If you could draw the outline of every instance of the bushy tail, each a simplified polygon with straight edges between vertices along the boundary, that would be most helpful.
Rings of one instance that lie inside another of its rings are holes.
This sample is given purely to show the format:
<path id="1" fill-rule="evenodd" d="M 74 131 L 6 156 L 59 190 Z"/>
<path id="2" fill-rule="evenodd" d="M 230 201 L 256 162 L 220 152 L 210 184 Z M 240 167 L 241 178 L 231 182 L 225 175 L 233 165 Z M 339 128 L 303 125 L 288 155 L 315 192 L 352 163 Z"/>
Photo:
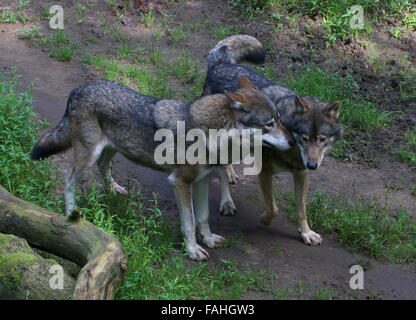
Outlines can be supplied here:
<path id="1" fill-rule="evenodd" d="M 262 44 L 254 37 L 247 35 L 233 35 L 222 40 L 209 52 L 208 59 L 208 69 L 210 69 L 221 63 L 229 63 L 236 64 L 242 61 L 248 61 L 257 64 L 263 63 L 265 59 L 265 50 Z"/>
<path id="2" fill-rule="evenodd" d="M 57 126 L 53 129 L 47 132 L 35 145 L 32 149 L 31 156 L 33 160 L 39 160 L 50 156 L 62 152 L 71 147 L 71 143 L 69 135 L 69 129 L 68 108 L 64 116 Z"/>

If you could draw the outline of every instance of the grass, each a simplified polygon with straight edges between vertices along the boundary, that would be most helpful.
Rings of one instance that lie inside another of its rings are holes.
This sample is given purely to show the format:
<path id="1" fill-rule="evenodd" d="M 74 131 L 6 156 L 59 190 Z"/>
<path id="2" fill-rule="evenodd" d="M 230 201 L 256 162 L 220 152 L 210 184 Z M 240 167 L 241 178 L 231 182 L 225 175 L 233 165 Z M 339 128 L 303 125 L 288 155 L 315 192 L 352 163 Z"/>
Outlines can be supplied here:
<path id="1" fill-rule="evenodd" d="M 409 6 L 410 9 L 406 12 L 404 13 L 404 17 L 402 20 L 403 24 L 408 28 L 413 29 L 411 30 L 416 30 L 416 7 L 411 7 Z"/>
<path id="2" fill-rule="evenodd" d="M 104 35 L 111 37 L 111 40 L 117 42 L 122 42 L 120 43 L 127 42 L 129 38 L 129 37 L 127 33 L 119 28 L 120 27 L 112 26 L 107 26 L 103 28 L 103 31 Z"/>
<path id="3" fill-rule="evenodd" d="M 333 289 L 331 288 L 322 288 L 318 290 L 315 293 L 313 298 L 317 300 L 334 300 L 335 298 L 335 293 Z"/>
<path id="4" fill-rule="evenodd" d="M 404 147 L 401 149 L 396 150 L 396 155 L 399 161 L 401 161 L 406 162 L 410 164 L 412 168 L 416 169 L 416 130 L 414 129 L 408 129 L 405 134 L 403 139 L 404 143 Z"/>
<path id="5" fill-rule="evenodd" d="M 403 103 L 407 103 L 416 110 L 416 71 L 412 70 L 411 72 L 404 72 L 403 75 L 403 79 L 399 84 L 400 98 L 400 102 Z"/>
<path id="6" fill-rule="evenodd" d="M 17 22 L 18 18 L 18 14 L 12 11 L 7 9 L 3 9 L 0 14 L 0 23 L 12 23 Z"/>
<path id="7" fill-rule="evenodd" d="M 329 74 L 319 68 L 313 67 L 308 67 L 300 72 L 291 74 L 283 83 L 301 95 L 315 96 L 324 102 L 341 101 L 340 120 L 345 126 L 345 139 L 338 142 L 332 151 L 333 155 L 343 159 L 348 158 L 348 155 L 358 148 L 361 142 L 360 137 L 356 134 L 360 132 L 370 134 L 376 131 L 387 127 L 392 118 L 392 114 L 378 109 L 370 102 L 363 99 L 354 93 L 356 86 L 354 79 L 350 76 L 344 77 L 337 73 Z"/>
<path id="8" fill-rule="evenodd" d="M 68 34 L 61 30 L 54 31 L 54 32 L 46 36 L 42 36 L 40 26 L 33 26 L 29 28 L 21 30 L 18 35 L 19 38 L 27 41 L 32 44 L 36 44 L 42 47 L 45 47 L 49 49 L 49 55 L 59 61 L 67 62 L 72 60 L 75 54 L 77 46 L 76 44 L 71 43 L 70 39 Z"/>
<path id="9" fill-rule="evenodd" d="M 128 253 L 128 271 L 124 282 L 117 294 L 117 299 L 237 299 L 250 288 L 254 290 L 263 284 L 258 272 L 240 269 L 231 260 L 222 260 L 220 265 L 213 267 L 203 263 L 194 263 L 184 256 L 183 247 L 180 243 L 182 238 L 179 230 L 167 224 L 158 206 L 156 194 L 146 200 L 134 187 L 130 187 L 130 196 L 126 197 L 105 192 L 95 183 L 79 195 L 79 205 L 88 220 L 119 239 Z M 32 109 L 32 98 L 30 93 L 18 90 L 19 78 L 13 71 L 0 73 L 0 146 L 0 184 L 15 195 L 49 209 L 59 212 L 62 207 L 61 195 L 56 196 L 56 170 L 52 162 L 48 160 L 35 162 L 30 159 L 30 151 L 37 139 L 37 132 L 45 127 L 45 123 L 37 119 Z"/>
<path id="10" fill-rule="evenodd" d="M 138 66 L 134 64 L 123 63 L 119 60 L 115 58 L 108 58 L 104 56 L 96 55 L 90 55 L 86 54 L 83 62 L 102 72 L 102 78 L 106 80 L 119 82 L 129 86 L 143 94 L 155 97 L 168 98 L 174 95 L 173 91 L 166 85 L 166 77 L 160 77 L 154 74 L 148 69 L 142 66 Z"/>
<path id="11" fill-rule="evenodd" d="M 56 188 L 54 167 L 50 161 L 39 162 L 35 162 L 30 159 L 30 151 L 37 139 L 37 132 L 45 127 L 46 123 L 37 119 L 31 107 L 32 99 L 30 92 L 22 92 L 18 91 L 19 76 L 16 75 L 14 69 L 9 72 L 0 72 L 0 155 L 0 184 L 10 192 L 15 195 L 23 199 L 37 204 L 47 208 L 54 208 L 61 203 L 51 190 Z"/>
<path id="12" fill-rule="evenodd" d="M 18 37 L 20 39 L 27 40 L 31 41 L 32 40 L 40 37 L 40 27 L 38 26 L 32 26 L 31 28 L 25 29 L 20 30 Z"/>
<path id="13" fill-rule="evenodd" d="M 308 204 L 308 218 L 311 229 L 319 233 L 330 234 L 336 234 L 339 241 L 345 246 L 354 251 L 366 252 L 371 256 L 375 258 L 384 258 L 396 263 L 416 263 L 416 221 L 402 208 L 393 213 L 388 206 L 377 201 L 373 201 L 360 199 L 353 199 L 350 202 L 343 198 L 330 196 L 321 191 L 317 191 L 310 200 Z M 289 197 L 288 208 L 291 218 L 295 220 L 294 213 L 294 201 L 292 197 Z"/>
<path id="14" fill-rule="evenodd" d="M 75 45 L 70 44 L 69 37 L 64 31 L 58 30 L 49 37 L 48 41 L 50 48 L 50 56 L 60 61 L 66 62 L 71 61 L 74 55 L 75 51 Z"/>
<path id="15" fill-rule="evenodd" d="M 75 5 L 75 19 L 78 24 L 82 23 L 84 20 L 83 16 L 84 16 L 88 9 L 89 8 L 85 5 L 78 3 L 76 4 Z"/>
<path id="16" fill-rule="evenodd" d="M 176 43 L 180 41 L 186 39 L 184 38 L 188 37 L 188 33 L 184 31 L 183 26 L 181 25 L 177 26 L 179 27 L 167 29 L 166 33 L 171 41 L 174 43 Z"/>
<path id="17" fill-rule="evenodd" d="M 117 294 L 117 299 L 238 299 L 240 295 L 250 288 L 255 288 L 262 284 L 256 272 L 241 270 L 231 261 L 223 260 L 219 267 L 213 268 L 205 264 L 191 262 L 184 255 L 182 248 L 176 250 L 175 245 L 180 239 L 180 231 L 168 225 L 158 207 L 156 194 L 150 199 L 146 207 L 144 199 L 139 192 L 130 189 L 130 196 L 124 197 L 98 191 L 97 185 L 93 185 L 82 197 L 81 202 L 82 210 L 90 221 L 107 232 L 111 233 L 119 239 L 126 250 L 129 258 L 128 271 L 123 284 Z"/>
<path id="18" fill-rule="evenodd" d="M 154 11 L 155 10 L 149 10 L 148 12 L 144 13 L 140 13 L 140 14 L 142 18 L 142 22 L 147 28 L 151 28 L 155 23 L 156 17 Z"/>
<path id="19" fill-rule="evenodd" d="M 125 44 L 121 44 L 119 48 L 118 55 L 119 58 L 124 58 L 130 56 L 133 52 L 134 50 L 135 49 L 130 46 Z"/>
<path id="20" fill-rule="evenodd" d="M 169 62 L 159 49 L 155 46 L 146 54 L 143 49 L 138 51 L 134 63 L 124 60 L 127 56 L 127 51 L 132 54 L 131 50 L 120 49 L 117 58 L 110 58 L 100 55 L 93 55 L 85 54 L 83 62 L 91 66 L 103 73 L 103 79 L 113 81 L 117 81 L 129 86 L 143 94 L 155 97 L 164 98 L 173 98 L 184 99 L 188 101 L 193 100 L 202 90 L 204 75 L 200 73 L 197 67 L 197 61 L 190 58 L 190 54 L 186 50 L 177 53 L 177 58 L 173 61 Z M 178 79 L 187 88 L 181 91 L 169 86 L 169 79 Z"/>
<path id="21" fill-rule="evenodd" d="M 8 9 L 0 9 L 0 23 L 13 23 L 20 22 L 24 24 L 30 21 L 30 17 L 24 13 L 20 12 L 19 10 L 16 12 L 12 11 Z M 24 5 L 21 7 L 18 8 L 21 9 Z"/>
<path id="22" fill-rule="evenodd" d="M 221 40 L 232 35 L 238 34 L 242 34 L 241 29 L 233 27 L 225 26 L 217 26 L 212 32 L 216 40 Z"/>
<path id="23" fill-rule="evenodd" d="M 411 194 L 416 197 L 416 184 L 412 186 L 411 185 L 410 190 Z"/>
<path id="24" fill-rule="evenodd" d="M 229 6 L 246 14 L 252 16 L 260 16 L 272 22 L 275 20 L 276 14 L 279 16 L 283 8 L 287 13 L 287 20 L 292 16 L 300 15 L 312 17 L 318 16 L 322 18 L 323 24 L 327 32 L 327 46 L 338 40 L 344 40 L 348 37 L 359 34 L 363 31 L 368 34 L 374 23 L 382 20 L 386 17 L 397 17 L 406 26 L 410 28 L 415 28 L 416 22 L 416 11 L 411 7 L 412 0 L 381 0 L 377 1 L 367 0 L 362 0 L 358 2 L 354 0 L 333 1 L 329 0 L 232 0 L 228 0 Z M 352 29 L 350 26 L 350 21 L 354 14 L 348 10 L 355 5 L 361 5 L 364 12 L 364 24 L 363 29 Z"/>

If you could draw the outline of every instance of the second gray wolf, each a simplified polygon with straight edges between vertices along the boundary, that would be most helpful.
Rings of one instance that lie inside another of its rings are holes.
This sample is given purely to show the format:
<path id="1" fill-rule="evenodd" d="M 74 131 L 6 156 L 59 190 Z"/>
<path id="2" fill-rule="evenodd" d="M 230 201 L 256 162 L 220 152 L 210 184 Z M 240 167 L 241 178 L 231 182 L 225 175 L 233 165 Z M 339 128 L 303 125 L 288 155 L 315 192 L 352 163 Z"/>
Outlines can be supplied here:
<path id="1" fill-rule="evenodd" d="M 306 209 L 309 178 L 309 170 L 316 170 L 321 164 L 326 151 L 343 135 L 343 127 L 339 120 L 340 101 L 323 102 L 313 97 L 305 96 L 300 96 L 288 88 L 281 86 L 266 78 L 247 67 L 238 63 L 245 61 L 256 63 L 263 63 L 265 59 L 265 50 L 262 44 L 254 37 L 247 35 L 235 35 L 222 40 L 208 53 L 208 67 L 203 95 L 215 94 L 235 89 L 235 79 L 245 76 L 266 95 L 271 99 L 280 115 L 281 122 L 292 134 L 296 142 L 295 147 L 285 151 L 263 148 L 263 161 L 262 170 L 259 176 L 259 182 L 264 198 L 266 209 L 260 220 L 267 225 L 277 216 L 278 212 L 272 190 L 272 174 L 283 171 L 289 171 L 293 174 L 296 208 L 295 208 L 298 219 L 298 227 L 301 237 L 306 244 L 316 245 L 322 242 L 321 236 L 309 228 Z M 233 214 L 235 210 L 234 204 L 227 191 L 222 191 L 223 196 L 221 209 L 223 214 Z M 222 188 L 229 188 L 227 184 L 222 183 Z"/>
<path id="2" fill-rule="evenodd" d="M 65 187 L 66 214 L 70 214 L 75 206 L 75 190 L 84 170 L 91 167 L 97 162 L 101 174 L 112 190 L 123 194 L 128 192 L 112 178 L 110 163 L 112 158 L 118 152 L 134 162 L 169 174 L 168 179 L 174 190 L 179 210 L 182 230 L 185 240 L 186 249 L 191 259 L 198 260 L 207 260 L 209 253 L 196 242 L 196 230 L 205 245 L 211 248 L 217 247 L 224 238 L 211 232 L 208 222 L 209 215 L 208 200 L 209 177 L 212 170 L 225 167 L 220 165 L 198 164 L 159 164 L 155 160 L 155 150 L 160 143 L 155 140 L 155 132 L 160 129 L 176 130 L 178 121 L 183 121 L 187 131 L 193 128 L 218 129 L 239 129 L 250 128 L 261 129 L 263 142 L 271 148 L 289 149 L 293 140 L 276 115 L 275 107 L 268 97 L 261 92 L 245 77 L 236 80 L 236 90 L 205 96 L 190 104 L 179 101 L 145 96 L 123 85 L 108 81 L 96 81 L 75 89 L 70 93 L 65 113 L 59 124 L 41 138 L 32 150 L 32 158 L 38 160 L 63 151 L 72 147 L 74 152 L 74 160 L 73 171 Z"/>

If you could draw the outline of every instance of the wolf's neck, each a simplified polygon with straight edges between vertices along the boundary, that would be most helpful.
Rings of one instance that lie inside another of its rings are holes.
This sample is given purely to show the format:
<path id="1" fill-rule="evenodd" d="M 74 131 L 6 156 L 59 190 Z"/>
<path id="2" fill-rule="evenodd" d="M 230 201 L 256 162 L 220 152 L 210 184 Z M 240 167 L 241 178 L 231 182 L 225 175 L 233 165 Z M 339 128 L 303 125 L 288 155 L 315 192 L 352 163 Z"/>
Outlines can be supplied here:
<path id="1" fill-rule="evenodd" d="M 191 119 L 195 126 L 196 127 L 204 130 L 213 129 L 221 129 L 223 128 L 230 129 L 235 127 L 235 121 L 233 113 L 231 108 L 229 99 L 223 94 L 216 94 L 214 95 L 209 95 L 201 98 L 191 104 L 189 111 Z"/>

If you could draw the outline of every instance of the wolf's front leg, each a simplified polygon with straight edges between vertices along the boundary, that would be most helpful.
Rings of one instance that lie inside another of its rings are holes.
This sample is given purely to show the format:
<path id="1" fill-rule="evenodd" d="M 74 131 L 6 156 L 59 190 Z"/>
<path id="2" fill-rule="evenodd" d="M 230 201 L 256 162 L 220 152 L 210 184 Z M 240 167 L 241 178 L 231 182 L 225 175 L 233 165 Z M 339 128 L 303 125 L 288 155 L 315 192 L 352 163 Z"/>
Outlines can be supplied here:
<path id="1" fill-rule="evenodd" d="M 273 194 L 273 176 L 272 172 L 266 170 L 262 170 L 258 176 L 260 187 L 264 198 L 265 208 L 265 212 L 261 215 L 260 220 L 264 225 L 270 225 L 272 221 L 278 214 L 278 210 Z"/>
<path id="2" fill-rule="evenodd" d="M 298 219 L 298 229 L 301 235 L 302 239 L 305 244 L 312 245 L 317 245 L 321 244 L 322 240 L 321 236 L 310 229 L 307 220 L 306 206 L 307 204 L 307 197 L 309 181 L 309 174 L 305 171 L 296 171 L 293 172 L 295 192 L 295 200 L 296 204 L 295 208 Z"/>
<path id="3" fill-rule="evenodd" d="M 209 175 L 198 181 L 193 184 L 193 188 L 194 208 L 197 226 L 198 231 L 202 238 L 202 242 L 210 248 L 217 248 L 224 239 L 224 238 L 218 235 L 211 233 L 209 225 L 209 191 L 210 175 Z"/>
<path id="4" fill-rule="evenodd" d="M 80 172 L 74 169 L 66 184 L 65 190 L 64 192 L 66 207 L 65 215 L 69 216 L 71 214 L 75 207 L 75 194 L 77 185 L 80 178 L 81 174 Z"/>
<path id="5" fill-rule="evenodd" d="M 184 236 L 185 240 L 186 249 L 191 259 L 199 261 L 208 259 L 209 255 L 207 251 L 197 244 L 196 239 L 195 230 L 196 232 L 195 219 L 193 210 L 192 197 L 192 185 L 183 181 L 182 179 L 178 178 L 175 171 L 168 177 L 168 182 L 172 185 L 175 195 L 180 215 L 181 225 L 181 230 Z"/>
<path id="6" fill-rule="evenodd" d="M 230 179 L 231 170 L 235 174 L 232 164 L 226 167 L 221 167 L 218 171 L 220 178 L 221 194 L 220 213 L 223 215 L 230 216 L 235 215 L 236 211 L 235 205 L 230 193 L 230 189 L 229 184 L 234 184 Z"/>
<path id="7" fill-rule="evenodd" d="M 235 171 L 232 164 L 228 165 L 227 165 L 225 170 L 227 175 L 229 184 L 235 185 L 236 184 L 238 180 L 238 176 Z"/>

